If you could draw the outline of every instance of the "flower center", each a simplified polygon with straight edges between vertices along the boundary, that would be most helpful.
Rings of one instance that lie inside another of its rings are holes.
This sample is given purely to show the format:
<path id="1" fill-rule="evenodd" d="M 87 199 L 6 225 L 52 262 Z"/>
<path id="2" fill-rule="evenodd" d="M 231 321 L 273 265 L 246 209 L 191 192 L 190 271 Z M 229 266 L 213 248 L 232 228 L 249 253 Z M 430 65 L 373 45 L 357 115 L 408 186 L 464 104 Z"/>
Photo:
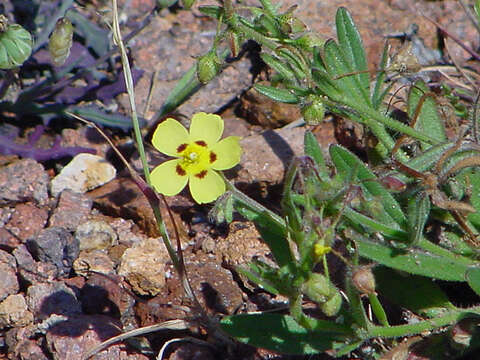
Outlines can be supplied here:
<path id="1" fill-rule="evenodd" d="M 180 160 L 177 171 L 181 175 L 193 175 L 199 177 L 204 177 L 213 162 L 212 159 L 216 159 L 216 155 L 208 149 L 207 144 L 203 141 L 196 141 L 188 144 L 183 144 L 178 147 L 177 150 Z"/>

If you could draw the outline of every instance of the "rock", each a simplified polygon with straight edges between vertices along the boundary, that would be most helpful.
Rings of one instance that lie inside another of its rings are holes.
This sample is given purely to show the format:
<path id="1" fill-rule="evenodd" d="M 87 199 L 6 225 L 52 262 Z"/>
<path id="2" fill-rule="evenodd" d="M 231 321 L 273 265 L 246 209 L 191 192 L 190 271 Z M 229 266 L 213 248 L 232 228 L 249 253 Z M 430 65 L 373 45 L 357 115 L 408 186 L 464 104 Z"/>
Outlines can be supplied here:
<path id="1" fill-rule="evenodd" d="M 19 284 L 16 273 L 16 269 L 17 265 L 16 262 L 15 257 L 6 252 L 7 251 L 0 250 L 0 302 L 6 298 L 10 295 L 15 294 L 19 291 Z"/>
<path id="2" fill-rule="evenodd" d="M 75 156 L 70 163 L 65 166 L 61 171 L 51 182 L 51 194 L 56 197 L 65 189 L 70 189 L 79 193 L 84 193 L 95 188 L 107 183 L 116 177 L 116 169 L 102 157 L 95 155 L 86 153 L 82 153 Z"/>
<path id="3" fill-rule="evenodd" d="M 62 227 L 70 231 L 74 231 L 79 225 L 87 221 L 87 218 L 92 208 L 92 202 L 86 195 L 75 192 L 69 189 L 65 189 L 59 196 L 58 204 L 49 220 L 49 226 L 57 226 Z"/>
<path id="4" fill-rule="evenodd" d="M 33 340 L 25 340 L 23 339 L 17 343 L 13 351 L 9 351 L 15 353 L 15 359 L 24 360 L 49 360 L 47 356 L 43 352 L 42 348 Z"/>
<path id="5" fill-rule="evenodd" d="M 15 211 L 10 220 L 4 227 L 23 242 L 37 235 L 40 230 L 44 227 L 47 221 L 49 212 L 47 208 L 40 208 L 31 203 L 22 203 L 24 204 L 19 204 L 15 207 Z"/>
<path id="6" fill-rule="evenodd" d="M 80 254 L 73 264 L 73 268 L 76 274 L 86 277 L 88 277 L 90 271 L 92 271 L 104 274 L 114 274 L 114 263 L 106 253 L 100 250 L 93 250 L 91 251 L 81 251 Z"/>
<path id="7" fill-rule="evenodd" d="M 26 302 L 22 294 L 9 295 L 5 300 L 0 303 L 0 328 L 9 327 L 22 327 L 27 325 L 33 322 L 33 314 L 28 310 Z"/>
<path id="8" fill-rule="evenodd" d="M 33 200 L 39 205 L 43 205 L 47 204 L 48 198 L 48 187 L 49 177 L 41 164 L 32 159 L 21 159 L 4 167 L 0 168 L 0 204 L 4 204 L 10 202 L 21 202 Z"/>
<path id="9" fill-rule="evenodd" d="M 303 155 L 303 143 L 305 128 L 299 128 L 271 130 L 266 131 L 259 135 L 250 136 L 242 139 L 241 144 L 243 151 L 242 159 L 240 163 L 241 168 L 235 181 L 248 183 L 257 182 L 265 182 L 271 184 L 279 184 L 283 179 L 285 173 L 290 163 L 295 156 Z"/>
<path id="10" fill-rule="evenodd" d="M 57 276 L 58 270 L 56 266 L 52 264 L 48 263 L 37 262 L 35 261 L 25 245 L 21 244 L 12 253 L 16 260 L 18 265 L 18 271 L 22 279 L 28 283 L 48 282 L 52 280 Z"/>
<path id="11" fill-rule="evenodd" d="M 133 317 L 133 305 L 136 303 L 134 297 L 126 290 L 119 285 L 123 280 L 119 275 L 113 275 L 103 276 L 96 274 L 92 274 L 84 286 L 81 290 L 80 298 L 84 312 L 90 314 L 99 314 L 108 315 L 117 318 Z"/>
<path id="12" fill-rule="evenodd" d="M 81 250 L 107 249 L 114 245 L 117 239 L 117 235 L 111 226 L 107 223 L 103 221 L 95 220 L 90 220 L 78 226 L 75 233 L 75 237 L 79 244 Z"/>
<path id="13" fill-rule="evenodd" d="M 110 224 L 114 230 L 118 237 L 118 241 L 119 245 L 130 247 L 137 243 L 141 241 L 142 236 L 135 233 L 136 231 L 138 234 L 138 226 L 131 220 L 127 220 L 122 218 L 118 218 L 113 221 Z"/>
<path id="14" fill-rule="evenodd" d="M 26 301 L 29 309 L 34 315 L 36 321 L 46 319 L 53 314 L 71 316 L 81 313 L 81 306 L 74 291 L 62 282 L 54 281 L 48 283 L 31 285 L 27 290 Z"/>
<path id="15" fill-rule="evenodd" d="M 8 252 L 12 252 L 21 242 L 17 237 L 11 234 L 8 230 L 3 227 L 0 227 L 0 249 Z"/>
<path id="16" fill-rule="evenodd" d="M 139 243 L 128 249 L 123 253 L 118 271 L 118 274 L 124 276 L 135 292 L 141 295 L 149 295 L 154 296 L 160 293 L 165 284 L 165 264 L 169 259 L 167 251 L 161 243 L 159 239 L 151 238 L 145 238 Z"/>
<path id="17" fill-rule="evenodd" d="M 38 261 L 50 263 L 56 266 L 58 270 L 58 276 L 68 276 L 74 261 L 78 256 L 79 252 L 79 241 L 71 235 L 66 229 L 59 227 L 49 227 L 41 231 L 36 238 L 29 240 L 27 243 L 28 248 L 33 257 Z"/>
<path id="18" fill-rule="evenodd" d="M 49 329 L 46 336 L 47 345 L 52 354 L 54 360 L 77 360 L 82 358 L 85 354 L 103 341 L 117 335 L 121 332 L 122 325 L 119 321 L 110 317 L 102 315 L 82 315 L 69 318 L 67 321 L 56 324 Z M 114 359 L 131 360 L 148 360 L 147 356 L 137 353 L 131 353 L 122 343 L 112 345 L 95 355 L 92 359 L 99 360 L 110 360 Z"/>
<path id="19" fill-rule="evenodd" d="M 216 359 L 215 355 L 209 347 L 196 344 L 188 343 L 182 343 L 170 354 L 169 360 L 212 360 Z"/>

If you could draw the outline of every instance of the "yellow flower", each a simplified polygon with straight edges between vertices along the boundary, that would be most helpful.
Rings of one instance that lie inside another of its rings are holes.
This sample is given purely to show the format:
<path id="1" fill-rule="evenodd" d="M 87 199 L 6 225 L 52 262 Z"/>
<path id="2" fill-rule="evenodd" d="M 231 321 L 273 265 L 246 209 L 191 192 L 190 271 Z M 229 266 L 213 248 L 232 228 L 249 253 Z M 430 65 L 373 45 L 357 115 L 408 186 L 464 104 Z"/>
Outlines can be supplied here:
<path id="1" fill-rule="evenodd" d="M 217 115 L 200 112 L 192 116 L 190 128 L 190 133 L 176 120 L 169 118 L 159 124 L 153 135 L 152 142 L 153 146 L 162 153 L 177 158 L 165 162 L 156 167 L 151 174 L 151 182 L 153 186 L 159 193 L 170 196 L 180 193 L 188 183 L 192 197 L 198 204 L 212 202 L 225 192 L 225 183 L 222 177 L 214 170 L 225 170 L 233 167 L 239 163 L 242 151 L 239 143 L 240 137 L 232 136 L 219 140 L 224 130 L 224 123 L 221 117 Z"/>

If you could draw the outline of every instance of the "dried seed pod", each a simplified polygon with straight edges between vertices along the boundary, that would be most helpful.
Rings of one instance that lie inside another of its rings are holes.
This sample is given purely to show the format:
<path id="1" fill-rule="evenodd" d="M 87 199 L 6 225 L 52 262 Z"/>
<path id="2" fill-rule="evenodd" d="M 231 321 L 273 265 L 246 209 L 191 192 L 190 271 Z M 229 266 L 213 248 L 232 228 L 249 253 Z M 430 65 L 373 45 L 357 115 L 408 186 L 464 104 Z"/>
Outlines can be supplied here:
<path id="1" fill-rule="evenodd" d="M 353 284 L 358 291 L 363 294 L 371 294 L 375 293 L 375 279 L 372 271 L 372 267 L 367 265 L 368 266 L 361 266 L 353 270 L 352 276 L 352 280 Z"/>
<path id="2" fill-rule="evenodd" d="M 67 18 L 63 17 L 58 20 L 54 30 L 50 36 L 49 43 L 49 50 L 52 61 L 55 66 L 60 66 L 64 64 L 69 55 L 72 44 L 73 38 L 73 27 L 71 21 Z"/>
<path id="3" fill-rule="evenodd" d="M 21 26 L 17 24 L 8 25 L 8 22 L 5 16 L 0 15 L 0 69 L 11 69 L 22 65 L 25 60 L 28 59 L 32 51 L 33 42 L 31 34 Z"/>

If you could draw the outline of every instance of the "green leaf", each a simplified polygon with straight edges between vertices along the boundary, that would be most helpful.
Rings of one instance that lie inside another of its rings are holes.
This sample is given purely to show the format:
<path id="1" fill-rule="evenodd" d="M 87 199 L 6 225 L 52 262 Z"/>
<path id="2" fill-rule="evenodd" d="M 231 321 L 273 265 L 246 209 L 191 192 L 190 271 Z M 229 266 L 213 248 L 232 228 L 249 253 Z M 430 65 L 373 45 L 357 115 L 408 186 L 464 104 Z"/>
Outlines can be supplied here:
<path id="1" fill-rule="evenodd" d="M 216 19 L 220 19 L 221 16 L 224 12 L 222 7 L 210 5 L 208 6 L 200 6 L 199 5 L 198 10 L 205 15 Z"/>
<path id="2" fill-rule="evenodd" d="M 377 291 L 380 295 L 384 296 L 394 303 L 422 316 L 433 317 L 440 316 L 447 310 L 455 309 L 455 307 L 437 284 L 430 279 L 423 277 L 403 274 L 383 266 L 379 266 L 374 269 L 374 273 Z"/>
<path id="3" fill-rule="evenodd" d="M 275 285 L 275 284 L 267 280 L 261 270 L 256 264 L 252 263 L 250 266 L 251 270 L 246 269 L 242 267 L 236 267 L 236 270 L 241 274 L 248 278 L 251 281 L 259 286 L 263 289 L 272 294 L 278 295 L 280 293 L 279 289 Z M 273 274 L 273 268 L 272 271 Z"/>
<path id="4" fill-rule="evenodd" d="M 346 327 L 332 322 L 321 320 L 316 320 L 316 327 L 314 331 L 308 331 L 297 323 L 291 316 L 276 314 L 250 314 L 244 315 L 228 316 L 221 320 L 221 328 L 230 335 L 242 342 L 252 346 L 259 347 L 287 354 L 298 355 L 315 354 L 338 347 L 340 343 L 344 343 L 351 330 Z"/>
<path id="5" fill-rule="evenodd" d="M 109 51 L 109 31 L 105 29 L 99 27 L 87 19 L 81 14 L 75 11 L 69 11 L 68 16 L 72 22 L 75 26 L 75 31 L 85 38 L 86 45 L 95 51 L 98 56 L 102 56 Z"/>
<path id="6" fill-rule="evenodd" d="M 96 107 L 95 105 L 82 107 L 80 106 L 68 106 L 65 110 L 77 115 L 83 117 L 88 120 L 101 125 L 115 128 L 119 128 L 126 131 L 132 128 L 132 123 L 131 118 L 117 113 L 108 114 Z M 141 127 L 146 126 L 146 121 L 142 118 L 139 119 Z"/>
<path id="7" fill-rule="evenodd" d="M 323 154 L 321 147 L 319 145 L 317 140 L 311 131 L 307 130 L 304 136 L 304 153 L 312 158 L 315 162 L 318 167 L 320 177 L 323 179 L 328 179 L 329 177 L 328 171 Z"/>
<path id="8" fill-rule="evenodd" d="M 254 87 L 258 92 L 276 101 L 286 103 L 295 104 L 299 103 L 299 98 L 293 94 L 291 90 L 277 88 L 260 84 L 255 84 Z"/>
<path id="9" fill-rule="evenodd" d="M 352 71 L 367 71 L 367 65 L 366 56 L 362 40 L 358 31 L 350 14 L 346 8 L 341 7 L 337 10 L 336 17 L 336 27 L 339 44 L 345 56 L 351 67 Z M 370 84 L 369 73 L 361 73 L 363 74 L 354 75 L 358 80 L 360 84 L 360 88 L 368 98 Z"/>
<path id="10" fill-rule="evenodd" d="M 372 96 L 372 104 L 374 108 L 378 110 L 381 105 L 383 100 L 387 93 L 387 91 L 382 91 L 384 84 L 386 74 L 384 70 L 387 64 L 389 56 L 388 54 L 389 46 L 386 40 L 384 47 L 379 67 L 379 71 L 376 77 L 375 82 L 374 90 Z M 392 84 L 387 89 L 394 85 Z"/>
<path id="11" fill-rule="evenodd" d="M 391 268 L 404 271 L 408 273 L 428 277 L 435 279 L 451 281 L 465 281 L 465 272 L 469 269 L 469 265 L 454 260 L 428 254 L 419 250 L 411 250 L 404 252 L 398 250 L 382 244 L 357 238 L 356 241 L 359 252 L 361 256 L 369 259 Z"/>
<path id="12" fill-rule="evenodd" d="M 382 205 L 385 211 L 378 214 L 376 220 L 390 226 L 395 224 L 401 228 L 405 228 L 407 223 L 406 217 L 397 201 L 393 197 L 378 181 L 373 172 L 357 157 L 341 146 L 336 145 L 330 147 L 330 153 L 332 161 L 335 165 L 339 173 L 345 175 L 355 171 L 356 175 L 356 179 L 351 179 L 356 181 L 362 188 L 364 195 L 367 199 L 371 199 L 376 198 L 380 199 Z"/>
<path id="13" fill-rule="evenodd" d="M 413 121 L 414 115 L 418 112 L 417 120 L 415 126 L 416 129 L 440 141 L 444 141 L 447 140 L 443 121 L 440 117 L 437 108 L 436 100 L 431 96 L 425 96 L 424 98 L 423 105 L 420 101 L 424 95 L 429 93 L 430 91 L 422 81 L 417 81 L 410 89 L 408 97 L 408 114 Z M 422 148 L 423 150 L 427 149 L 432 145 L 425 143 L 421 143 Z"/>
<path id="14" fill-rule="evenodd" d="M 409 200 L 408 205 L 408 222 L 409 244 L 411 246 L 417 245 L 422 238 L 425 225 L 429 217 L 430 213 L 431 206 L 429 196 L 424 192 L 419 192 L 414 197 Z"/>
<path id="15" fill-rule="evenodd" d="M 310 74 L 310 70 L 303 57 L 302 53 L 295 48 L 290 46 L 284 46 L 286 45 L 278 47 L 274 52 L 279 56 L 287 60 L 288 64 L 290 65 L 292 69 L 295 73 L 296 78 L 302 80 L 306 78 L 306 74 Z"/>
<path id="16" fill-rule="evenodd" d="M 293 71 L 283 62 L 267 53 L 262 53 L 261 56 L 262 60 L 270 67 L 280 74 L 283 78 L 289 82 L 295 79 L 295 75 Z"/>
<path id="17" fill-rule="evenodd" d="M 469 268 L 466 274 L 466 279 L 470 287 L 474 290 L 477 295 L 480 295 L 480 268 L 476 267 L 474 268 Z"/>

